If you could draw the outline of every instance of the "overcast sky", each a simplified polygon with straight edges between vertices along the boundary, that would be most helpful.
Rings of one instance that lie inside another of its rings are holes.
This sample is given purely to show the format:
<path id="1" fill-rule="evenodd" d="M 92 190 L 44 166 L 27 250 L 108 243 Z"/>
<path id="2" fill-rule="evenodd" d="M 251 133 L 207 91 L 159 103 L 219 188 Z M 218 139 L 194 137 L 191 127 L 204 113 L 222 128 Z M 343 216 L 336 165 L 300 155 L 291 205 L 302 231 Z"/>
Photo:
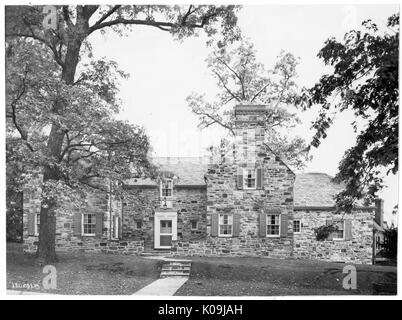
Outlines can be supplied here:
<path id="1" fill-rule="evenodd" d="M 143 125 L 150 136 L 155 156 L 199 156 L 205 154 L 205 150 L 209 145 L 217 143 L 226 133 L 218 127 L 201 130 L 197 129 L 197 120 L 186 104 L 185 99 L 192 91 L 212 95 L 216 93 L 216 81 L 207 69 L 205 60 L 211 50 L 205 46 L 205 37 L 187 39 L 181 43 L 173 40 L 169 34 L 155 28 L 137 27 L 124 38 L 111 33 L 104 35 L 97 33 L 90 37 L 95 57 L 104 57 L 117 61 L 121 69 L 131 74 L 129 79 L 122 82 L 120 95 L 125 110 L 118 116 L 133 123 Z M 297 83 L 300 87 L 313 85 L 323 73 L 330 72 L 316 56 L 327 37 L 333 36 L 339 39 L 350 29 L 359 28 L 362 20 L 371 19 L 380 26 L 385 26 L 388 17 L 399 10 L 397 5 L 260 5 L 256 6 L 244 6 L 239 15 L 239 24 L 244 35 L 254 43 L 258 59 L 268 68 L 272 67 L 276 57 L 283 48 L 301 59 L 297 69 L 298 75 Z M 313 152 L 313 161 L 307 164 L 305 172 L 324 172 L 332 175 L 336 174 L 338 165 L 344 153 L 355 141 L 355 135 L 350 125 L 353 115 L 345 114 L 338 117 L 321 146 Z M 397 177 L 387 177 L 386 182 L 388 187 L 382 194 L 385 200 L 386 220 L 392 219 L 390 213 L 398 198 Z M 303 137 L 308 141 L 312 134 L 310 127 L 317 110 L 300 114 L 303 123 L 292 132 Z"/>

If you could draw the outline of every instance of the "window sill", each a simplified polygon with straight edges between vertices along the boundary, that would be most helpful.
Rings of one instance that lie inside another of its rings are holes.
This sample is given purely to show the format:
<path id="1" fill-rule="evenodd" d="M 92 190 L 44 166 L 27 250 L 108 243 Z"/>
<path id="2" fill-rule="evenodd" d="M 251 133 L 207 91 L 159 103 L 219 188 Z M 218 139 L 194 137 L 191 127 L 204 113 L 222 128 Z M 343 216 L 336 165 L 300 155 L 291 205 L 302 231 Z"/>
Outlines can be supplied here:
<path id="1" fill-rule="evenodd" d="M 82 236 L 87 237 L 94 237 L 97 235 L 95 234 L 82 234 Z"/>
<path id="2" fill-rule="evenodd" d="M 336 241 L 345 241 L 345 239 L 343 238 L 334 238 L 331 240 Z"/>
<path id="3" fill-rule="evenodd" d="M 280 238 L 280 235 L 266 235 L 267 238 Z"/>
<path id="4" fill-rule="evenodd" d="M 218 235 L 218 237 L 225 238 L 229 238 L 234 236 L 231 235 Z"/>

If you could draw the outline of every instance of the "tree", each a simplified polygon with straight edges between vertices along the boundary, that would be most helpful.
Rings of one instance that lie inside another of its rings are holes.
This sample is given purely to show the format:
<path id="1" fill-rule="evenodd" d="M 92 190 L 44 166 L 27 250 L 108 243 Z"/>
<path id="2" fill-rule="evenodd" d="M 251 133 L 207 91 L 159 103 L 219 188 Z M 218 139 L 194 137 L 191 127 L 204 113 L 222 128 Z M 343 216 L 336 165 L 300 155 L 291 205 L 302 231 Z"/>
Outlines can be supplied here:
<path id="1" fill-rule="evenodd" d="M 282 51 L 272 70 L 265 70 L 265 66 L 257 61 L 256 54 L 252 43 L 243 39 L 230 48 L 224 47 L 218 44 L 207 60 L 208 67 L 217 81 L 219 91 L 213 102 L 209 102 L 202 93 L 193 93 L 187 97 L 187 102 L 193 113 L 199 117 L 199 128 L 207 128 L 213 125 L 218 125 L 228 130 L 229 134 L 234 135 L 234 121 L 233 104 L 242 103 L 268 105 L 265 122 L 266 138 L 266 146 L 272 149 L 277 155 L 282 156 L 287 163 L 297 168 L 303 167 L 304 163 L 307 159 L 306 146 L 303 139 L 299 137 L 290 138 L 285 132 L 297 124 L 299 120 L 295 113 L 290 111 L 290 107 L 298 97 L 295 83 L 297 60 L 293 55 Z"/>
<path id="2" fill-rule="evenodd" d="M 358 199 L 364 198 L 369 202 L 373 200 L 377 193 L 383 186 L 383 179 L 380 170 L 387 169 L 387 175 L 391 172 L 395 174 L 398 170 L 398 131 L 399 119 L 398 108 L 399 104 L 398 73 L 399 41 L 399 14 L 390 17 L 387 24 L 388 32 L 380 33 L 376 25 L 369 20 L 363 22 L 364 31 L 353 30 L 345 34 L 344 39 L 340 42 L 333 38 L 327 40 L 317 56 L 327 65 L 333 66 L 333 73 L 322 76 L 315 86 L 307 90 L 299 101 L 306 109 L 318 104 L 321 108 L 312 128 L 315 132 L 311 145 L 315 147 L 319 146 L 321 141 L 326 138 L 327 131 L 333 122 L 334 115 L 349 110 L 353 111 L 356 118 L 352 125 L 356 133 L 359 129 L 359 121 L 364 124 L 357 137 L 356 144 L 346 151 L 339 165 L 339 171 L 335 177 L 337 181 L 343 181 L 346 185 L 345 190 L 336 196 L 336 200 L 338 208 L 349 212 Z"/>
<path id="3" fill-rule="evenodd" d="M 210 37 L 218 32 L 222 35 L 223 41 L 235 39 L 238 33 L 236 13 L 239 7 L 233 6 L 155 6 L 135 5 L 119 6 L 76 5 L 78 6 L 10 6 L 6 7 L 6 37 L 21 37 L 33 39 L 45 45 L 47 49 L 52 55 L 52 62 L 56 63 L 59 70 L 59 78 L 64 85 L 60 95 L 55 97 L 51 108 L 52 114 L 63 114 L 81 109 L 68 103 L 72 102 L 63 93 L 75 90 L 77 82 L 82 78 L 76 76 L 81 51 L 83 46 L 90 50 L 89 36 L 99 30 L 103 32 L 107 28 L 121 34 L 132 26 L 138 25 L 154 27 L 172 34 L 175 38 L 182 39 L 186 37 L 197 35 L 198 30 L 204 30 Z M 58 121 L 52 121 L 44 150 L 48 158 L 53 159 L 43 165 L 43 177 L 44 183 L 57 184 L 64 174 L 64 169 L 58 165 L 58 159 L 70 154 L 64 145 L 72 142 L 66 132 L 63 118 Z M 56 259 L 55 249 L 55 215 L 56 201 L 51 197 L 43 198 L 40 215 L 41 223 L 39 241 L 38 256 L 50 263 Z M 113 130 L 126 130 L 127 126 L 120 126 L 115 122 L 113 128 L 109 127 L 109 137 Z M 96 145 L 106 145 L 104 140 Z M 83 119 L 91 119 L 87 113 Z M 52 28 L 43 28 L 48 26 L 49 22 Z M 27 140 L 21 134 L 22 140 Z M 100 123 L 97 129 L 101 130 Z"/>
<path id="4" fill-rule="evenodd" d="M 108 180 L 117 183 L 111 191 L 115 194 L 120 194 L 123 181 L 131 177 L 132 170 L 138 175 L 151 172 L 153 168 L 148 162 L 147 155 L 149 148 L 149 142 L 143 128 L 121 121 L 115 120 L 114 116 L 119 110 L 115 80 L 119 76 L 127 76 L 117 69 L 116 63 L 103 60 L 91 62 L 83 66 L 80 79 L 73 86 L 66 85 L 59 77 L 60 71 L 43 45 L 28 40 L 9 41 L 7 59 L 7 83 L 6 98 L 8 172 L 15 179 L 9 182 L 8 188 L 17 187 L 19 190 L 34 169 L 50 167 L 57 171 L 57 179 L 44 179 L 40 187 L 42 191 L 41 221 L 40 225 L 38 255 L 46 262 L 56 261 L 55 248 L 48 245 L 55 242 L 56 211 L 61 208 L 61 203 L 66 202 L 79 207 L 85 199 L 86 192 L 95 189 L 110 192 L 104 182 Z M 65 135 L 57 158 L 48 154 L 47 145 L 49 137 L 49 130 L 56 122 Z M 54 110 L 54 104 L 62 99 L 64 105 L 63 109 Z M 49 214 L 49 206 L 53 210 Z"/>

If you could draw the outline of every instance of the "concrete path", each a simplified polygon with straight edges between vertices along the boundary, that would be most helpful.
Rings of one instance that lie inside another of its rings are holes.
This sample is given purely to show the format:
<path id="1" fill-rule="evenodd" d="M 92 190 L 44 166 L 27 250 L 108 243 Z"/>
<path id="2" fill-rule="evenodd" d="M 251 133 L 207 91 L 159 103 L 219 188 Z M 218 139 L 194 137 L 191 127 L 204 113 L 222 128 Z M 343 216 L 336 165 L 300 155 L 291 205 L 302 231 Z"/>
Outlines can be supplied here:
<path id="1" fill-rule="evenodd" d="M 134 293 L 134 295 L 151 296 L 173 296 L 176 292 L 188 279 L 188 277 L 179 277 L 170 277 L 162 278 L 157 280 L 145 287 Z"/>

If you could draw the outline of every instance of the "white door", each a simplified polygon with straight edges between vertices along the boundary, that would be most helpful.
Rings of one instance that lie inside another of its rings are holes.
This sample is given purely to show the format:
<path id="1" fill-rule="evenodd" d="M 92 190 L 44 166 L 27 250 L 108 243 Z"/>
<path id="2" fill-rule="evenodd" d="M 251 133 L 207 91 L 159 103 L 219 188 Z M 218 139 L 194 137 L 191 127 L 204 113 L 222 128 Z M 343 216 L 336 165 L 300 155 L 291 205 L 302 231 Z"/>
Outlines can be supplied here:
<path id="1" fill-rule="evenodd" d="M 155 212 L 154 239 L 155 249 L 171 249 L 171 241 L 177 240 L 177 212 Z"/>

